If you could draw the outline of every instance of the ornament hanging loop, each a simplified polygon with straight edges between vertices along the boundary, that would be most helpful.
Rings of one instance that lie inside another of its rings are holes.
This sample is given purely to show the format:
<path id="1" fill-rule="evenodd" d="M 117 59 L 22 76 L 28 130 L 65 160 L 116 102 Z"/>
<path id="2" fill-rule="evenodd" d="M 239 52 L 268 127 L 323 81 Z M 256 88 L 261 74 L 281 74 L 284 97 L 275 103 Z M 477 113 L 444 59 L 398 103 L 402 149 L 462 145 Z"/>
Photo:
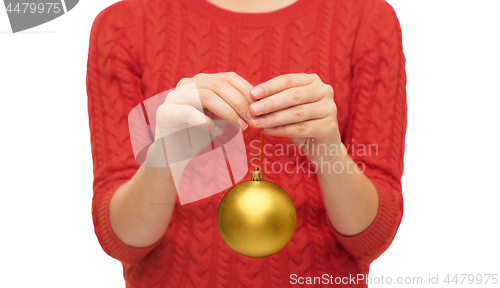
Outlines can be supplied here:
<path id="1" fill-rule="evenodd" d="M 251 180 L 254 181 L 262 181 L 263 177 L 263 175 L 262 171 L 260 171 L 258 166 L 255 166 L 254 172 L 253 170 L 251 173 Z"/>

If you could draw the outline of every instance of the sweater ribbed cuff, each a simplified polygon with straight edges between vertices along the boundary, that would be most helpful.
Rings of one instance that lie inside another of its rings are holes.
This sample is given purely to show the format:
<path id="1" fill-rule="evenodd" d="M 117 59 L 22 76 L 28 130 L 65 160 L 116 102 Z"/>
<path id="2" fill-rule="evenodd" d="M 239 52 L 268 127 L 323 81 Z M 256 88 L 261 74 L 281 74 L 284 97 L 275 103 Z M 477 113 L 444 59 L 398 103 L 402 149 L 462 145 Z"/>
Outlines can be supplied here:
<path id="1" fill-rule="evenodd" d="M 111 188 L 103 190 L 104 195 L 100 199 L 96 206 L 97 219 L 96 234 L 103 249 L 108 255 L 124 263 L 133 263 L 141 260 L 155 248 L 163 239 L 163 237 L 161 238 L 155 243 L 147 247 L 133 247 L 126 244 L 119 239 L 114 232 L 111 227 L 109 215 L 109 204 L 114 193 L 121 185 L 125 184 L 128 180 L 122 180 L 118 182 L 113 182 Z"/>
<path id="2" fill-rule="evenodd" d="M 403 211 L 403 207 L 399 205 L 399 199 L 396 195 L 394 189 L 381 180 L 372 180 L 379 197 L 379 204 L 377 216 L 367 229 L 356 235 L 350 236 L 346 236 L 339 233 L 331 224 L 328 220 L 335 236 L 343 248 L 355 258 L 359 261 L 368 264 L 381 255 L 390 245 L 395 235 L 401 221 Z"/>

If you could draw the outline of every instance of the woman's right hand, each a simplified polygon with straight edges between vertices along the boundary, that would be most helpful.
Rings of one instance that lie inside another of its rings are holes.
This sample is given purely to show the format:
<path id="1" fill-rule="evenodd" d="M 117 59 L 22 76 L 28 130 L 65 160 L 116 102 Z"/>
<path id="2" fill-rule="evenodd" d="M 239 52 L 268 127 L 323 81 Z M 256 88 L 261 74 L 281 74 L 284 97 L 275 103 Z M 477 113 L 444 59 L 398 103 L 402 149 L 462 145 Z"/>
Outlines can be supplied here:
<path id="1" fill-rule="evenodd" d="M 234 72 L 227 73 L 207 74 L 202 73 L 190 78 L 183 78 L 177 85 L 176 89 L 165 93 L 167 97 L 157 102 L 152 98 L 149 107 L 155 108 L 156 113 L 155 117 L 156 125 L 150 128 L 157 130 L 153 140 L 149 138 L 150 134 L 140 132 L 141 137 L 149 137 L 140 141 L 143 145 L 154 140 L 147 150 L 147 156 L 141 167 L 131 180 L 117 189 L 110 201 L 109 210 L 110 224 L 114 232 L 120 240 L 128 245 L 138 247 L 146 247 L 153 244 L 160 239 L 167 229 L 176 199 L 176 192 L 180 192 L 179 199 L 184 190 L 190 200 L 189 187 L 184 189 L 179 185 L 181 177 L 186 166 L 186 161 L 177 162 L 199 152 L 210 139 L 205 128 L 209 123 L 211 128 L 217 130 L 213 120 L 221 119 L 233 121 L 239 123 L 242 128 L 246 128 L 248 119 L 246 115 L 249 104 L 254 102 L 249 95 L 252 85 Z M 143 129 L 145 122 L 137 123 L 135 129 Z M 160 169 L 150 169 L 147 167 L 169 167 L 167 171 Z M 213 174 L 218 172 L 212 164 L 209 168 Z M 219 181 L 211 181 L 207 185 L 214 185 Z M 170 156 L 165 160 L 164 150 Z M 188 123 L 196 129 L 186 128 Z M 139 116 L 143 116 L 142 111 L 138 112 Z M 205 189 L 200 193 L 206 193 Z"/>
<path id="2" fill-rule="evenodd" d="M 248 93 L 253 87 L 250 83 L 234 72 L 222 73 L 210 74 L 200 73 L 191 78 L 184 78 L 179 81 L 176 88 L 168 93 L 164 101 L 158 108 L 156 112 L 156 125 L 155 140 L 163 139 L 164 144 L 160 146 L 153 144 L 148 153 L 148 165 L 157 166 L 156 162 L 150 160 L 163 158 L 154 155 L 161 155 L 162 146 L 164 145 L 168 156 L 168 162 L 173 163 L 180 159 L 191 158 L 211 143 L 210 132 L 215 136 L 222 134 L 223 130 L 212 120 L 227 120 L 237 122 L 242 130 L 248 127 L 247 121 L 249 120 L 246 115 L 250 104 L 254 102 Z"/>
<path id="3" fill-rule="evenodd" d="M 246 115 L 250 104 L 254 102 L 250 95 L 250 91 L 253 87 L 249 82 L 234 72 L 225 72 L 212 74 L 200 73 L 191 78 L 183 78 L 178 82 L 177 87 L 191 83 L 195 83 L 198 91 L 199 98 L 207 116 L 213 120 L 220 119 L 233 121 L 238 123 L 243 130 L 247 128 L 249 119 Z"/>

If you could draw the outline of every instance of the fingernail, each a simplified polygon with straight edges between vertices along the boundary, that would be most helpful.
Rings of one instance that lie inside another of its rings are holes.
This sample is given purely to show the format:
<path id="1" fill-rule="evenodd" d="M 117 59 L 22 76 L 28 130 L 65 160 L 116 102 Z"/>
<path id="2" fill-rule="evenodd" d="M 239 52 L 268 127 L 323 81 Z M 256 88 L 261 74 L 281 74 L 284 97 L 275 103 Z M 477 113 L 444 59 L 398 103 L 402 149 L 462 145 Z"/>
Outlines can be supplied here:
<path id="1" fill-rule="evenodd" d="M 263 110 L 264 106 L 262 103 L 255 103 L 251 104 L 251 106 L 255 113 L 259 113 Z"/>
<path id="2" fill-rule="evenodd" d="M 264 90 L 260 87 L 255 87 L 251 89 L 251 92 L 254 97 L 260 97 L 262 95 L 263 91 Z"/>
<path id="3" fill-rule="evenodd" d="M 263 118 L 254 118 L 250 121 L 253 121 L 254 125 L 257 126 L 262 125 L 265 121 L 265 119 Z"/>
<path id="4" fill-rule="evenodd" d="M 223 129 L 220 127 L 216 125 L 215 125 L 214 129 L 214 133 L 217 137 L 218 136 L 223 134 Z"/>
<path id="5" fill-rule="evenodd" d="M 249 109 L 246 114 L 247 118 L 249 119 L 253 118 L 253 116 L 250 111 Z"/>
<path id="6" fill-rule="evenodd" d="M 265 128 L 262 130 L 267 131 L 271 131 L 275 129 L 274 127 L 269 127 L 271 128 Z"/>
<path id="7" fill-rule="evenodd" d="M 243 119 L 239 118 L 238 119 L 237 121 L 240 126 L 241 130 L 245 130 L 248 126 L 248 125 Z"/>

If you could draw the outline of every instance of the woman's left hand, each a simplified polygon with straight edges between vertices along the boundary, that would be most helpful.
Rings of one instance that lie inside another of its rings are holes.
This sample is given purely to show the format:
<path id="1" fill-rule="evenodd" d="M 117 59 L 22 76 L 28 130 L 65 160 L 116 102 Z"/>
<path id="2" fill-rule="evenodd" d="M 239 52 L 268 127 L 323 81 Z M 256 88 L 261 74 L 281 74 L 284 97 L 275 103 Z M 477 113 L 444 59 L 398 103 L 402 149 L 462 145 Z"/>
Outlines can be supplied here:
<path id="1" fill-rule="evenodd" d="M 331 86 L 322 82 L 317 74 L 287 74 L 278 76 L 254 87 L 249 95 L 256 101 L 250 105 L 248 115 L 250 125 L 255 128 L 262 128 L 265 134 L 281 137 L 287 137 L 310 157 L 307 151 L 311 151 L 311 145 L 325 144 L 329 147 L 333 144 L 339 149 L 341 142 L 337 119 L 337 110 L 334 100 L 334 92 Z"/>

